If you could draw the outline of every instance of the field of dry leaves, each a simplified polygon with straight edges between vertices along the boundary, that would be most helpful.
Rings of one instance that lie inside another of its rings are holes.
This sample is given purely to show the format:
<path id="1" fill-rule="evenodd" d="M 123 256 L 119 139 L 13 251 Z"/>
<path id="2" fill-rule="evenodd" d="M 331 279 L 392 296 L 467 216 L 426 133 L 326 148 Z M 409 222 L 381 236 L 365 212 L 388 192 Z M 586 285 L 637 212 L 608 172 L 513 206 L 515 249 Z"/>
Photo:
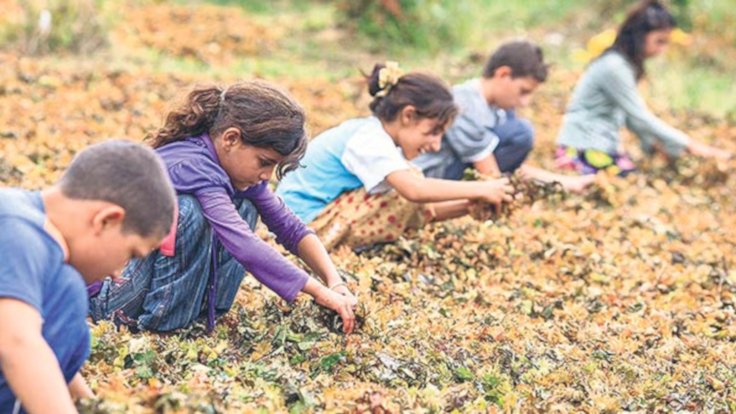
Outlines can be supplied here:
<path id="1" fill-rule="evenodd" d="M 80 404 L 83 413 L 266 412 L 731 412 L 736 410 L 736 267 L 736 198 L 731 163 L 721 165 L 689 158 L 672 166 L 659 159 L 641 164 L 642 171 L 625 179 L 602 176 L 594 189 L 583 195 L 555 195 L 526 205 L 494 223 L 462 219 L 432 226 L 396 243 L 357 254 L 344 249 L 333 255 L 338 265 L 353 275 L 348 282 L 359 298 L 361 323 L 355 335 L 340 335 L 337 318 L 304 298 L 290 307 L 248 277 L 233 308 L 210 336 L 199 326 L 171 335 L 132 334 L 107 324 L 93 326 L 92 356 L 83 371 L 100 399 Z M 0 184 L 38 188 L 53 182 L 78 149 L 111 136 L 139 140 L 160 122 L 168 103 L 191 83 L 211 80 L 208 74 L 190 70 L 154 70 L 131 59 L 125 64 L 110 64 L 103 58 L 52 57 L 32 58 L 8 51 L 0 53 Z M 162 55 L 225 66 L 233 59 L 255 59 L 277 46 L 288 33 L 253 20 L 240 9 L 210 6 L 194 10 L 183 6 L 153 5 L 122 9 L 123 24 L 112 33 L 114 48 L 145 49 Z M 309 77 L 269 77 L 295 94 L 308 112 L 311 131 L 317 132 L 366 110 L 358 72 L 338 81 L 321 72 Z M 538 134 L 532 162 L 551 168 L 554 139 L 569 91 L 579 74 L 559 69 L 540 90 L 532 107 L 523 113 L 534 121 Z M 664 118 L 698 138 L 736 150 L 736 125 L 695 113 L 672 113 L 656 108 Z M 219 72 L 216 80 L 227 82 L 253 74 Z"/>

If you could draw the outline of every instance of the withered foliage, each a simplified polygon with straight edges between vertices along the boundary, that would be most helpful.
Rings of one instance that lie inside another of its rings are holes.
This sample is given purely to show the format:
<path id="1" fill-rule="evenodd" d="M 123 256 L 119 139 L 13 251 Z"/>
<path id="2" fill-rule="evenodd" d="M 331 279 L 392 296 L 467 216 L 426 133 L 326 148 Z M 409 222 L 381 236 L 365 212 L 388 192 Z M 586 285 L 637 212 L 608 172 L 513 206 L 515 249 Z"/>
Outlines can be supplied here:
<path id="1" fill-rule="evenodd" d="M 736 205 L 732 162 L 723 163 L 685 158 L 673 164 L 657 158 L 639 162 L 640 171 L 626 178 L 601 176 L 589 192 L 580 195 L 564 194 L 557 187 L 512 179 L 519 197 L 508 210 L 476 220 L 466 218 L 430 226 L 396 242 L 357 253 L 344 249 L 333 254 L 360 302 L 358 332 L 347 337 L 340 334 L 339 319 L 303 297 L 290 307 L 248 277 L 232 310 L 221 319 L 213 335 L 206 335 L 201 325 L 169 335 L 133 334 L 104 323 L 93 327 L 92 356 L 83 369 L 99 399 L 79 403 L 83 413 L 216 412 L 502 412 L 726 412 L 736 410 L 735 384 Z M 159 124 L 170 101 L 190 84 L 210 80 L 194 73 L 162 73 L 135 66 L 120 68 L 90 61 L 67 63 L 0 54 L 0 183 L 37 189 L 54 181 L 78 149 L 113 135 L 139 140 Z M 185 39 L 198 42 L 194 56 L 209 62 L 226 62 L 235 56 L 257 54 L 282 35 L 249 21 L 239 9 L 213 8 L 198 16 L 179 6 L 156 5 L 127 11 L 128 27 L 120 34 L 129 45 L 141 44 L 174 55 L 187 55 Z M 310 79 L 270 79 L 287 87 L 304 105 L 315 133 L 366 110 L 355 98 L 361 89 L 359 76 L 336 83 L 319 73 Z M 535 104 L 522 115 L 531 118 L 539 132 L 530 162 L 551 169 L 555 136 L 567 94 L 577 77 L 560 69 L 535 97 Z M 734 150 L 735 125 L 690 114 L 685 121 L 672 114 L 664 116 L 696 137 Z M 228 26 L 223 33 L 199 31 L 209 23 Z M 263 37 L 248 44 L 234 41 L 238 37 Z M 235 81 L 241 74 L 233 74 L 222 82 Z"/>

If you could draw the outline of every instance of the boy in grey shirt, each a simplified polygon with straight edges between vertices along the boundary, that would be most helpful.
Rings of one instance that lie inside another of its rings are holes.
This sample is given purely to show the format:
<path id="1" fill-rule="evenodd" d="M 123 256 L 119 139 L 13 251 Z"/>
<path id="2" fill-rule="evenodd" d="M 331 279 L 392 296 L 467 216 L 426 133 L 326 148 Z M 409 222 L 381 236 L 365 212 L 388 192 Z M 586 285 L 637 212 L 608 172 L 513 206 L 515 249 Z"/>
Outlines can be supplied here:
<path id="1" fill-rule="evenodd" d="M 515 117 L 515 109 L 529 105 L 532 94 L 540 84 L 546 80 L 548 69 L 543 59 L 543 53 L 539 47 L 527 41 L 512 41 L 501 46 L 491 55 L 484 68 L 482 78 L 470 80 L 453 87 L 453 95 L 461 111 L 443 137 L 441 150 L 435 153 L 427 153 L 413 161 L 429 177 L 460 180 L 466 168 L 473 167 L 483 174 L 498 176 L 502 173 L 511 173 L 519 169 L 526 178 L 549 182 L 558 180 L 567 190 L 580 191 L 593 181 L 592 177 L 566 176 L 523 164 L 533 145 L 534 133 L 531 123 L 527 120 Z"/>

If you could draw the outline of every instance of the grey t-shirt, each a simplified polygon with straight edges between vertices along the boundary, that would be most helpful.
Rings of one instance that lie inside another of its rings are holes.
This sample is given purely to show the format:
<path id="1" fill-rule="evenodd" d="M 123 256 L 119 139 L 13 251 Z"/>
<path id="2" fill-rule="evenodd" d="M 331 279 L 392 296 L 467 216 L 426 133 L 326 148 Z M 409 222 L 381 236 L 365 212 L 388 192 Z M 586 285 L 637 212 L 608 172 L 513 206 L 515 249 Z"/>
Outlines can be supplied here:
<path id="1" fill-rule="evenodd" d="M 687 135 L 663 122 L 648 109 L 637 89 L 634 68 L 621 53 L 610 51 L 591 63 L 576 86 L 566 111 L 558 137 L 559 144 L 580 149 L 595 149 L 611 154 L 617 153 L 620 145 L 620 129 L 625 125 L 639 137 L 644 150 L 648 152 L 657 140 L 668 154 L 680 155 L 688 140 Z"/>
<path id="2" fill-rule="evenodd" d="M 460 163 L 469 164 L 483 159 L 492 154 L 499 142 L 499 138 L 492 130 L 508 118 L 505 110 L 489 105 L 483 96 L 480 80 L 476 78 L 467 81 L 452 88 L 453 97 L 460 110 L 458 115 L 443 137 L 440 151 L 422 155 L 411 161 L 424 171 L 426 175 L 436 177 L 444 177 L 443 171 L 452 165 Z"/>

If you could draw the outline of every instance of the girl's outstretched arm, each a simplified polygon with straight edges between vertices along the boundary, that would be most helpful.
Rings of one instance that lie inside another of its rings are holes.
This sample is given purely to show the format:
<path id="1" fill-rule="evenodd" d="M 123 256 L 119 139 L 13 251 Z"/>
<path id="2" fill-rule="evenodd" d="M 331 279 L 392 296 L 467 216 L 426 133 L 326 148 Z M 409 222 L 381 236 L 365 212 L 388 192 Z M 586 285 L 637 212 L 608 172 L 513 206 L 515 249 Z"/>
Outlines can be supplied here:
<path id="1" fill-rule="evenodd" d="M 349 290 L 336 268 L 327 251 L 322 243 L 317 236 L 313 234 L 309 234 L 302 239 L 298 245 L 299 256 L 324 282 L 329 288 L 349 298 L 357 300 Z"/>
<path id="2" fill-rule="evenodd" d="M 512 201 L 513 188 L 506 178 L 484 181 L 460 181 L 426 178 L 415 174 L 409 170 L 401 170 L 391 173 L 386 177 L 386 181 L 401 195 L 410 201 L 423 203 L 428 202 L 437 202 L 468 199 L 473 200 L 479 200 L 498 205 L 504 202 Z"/>
<path id="3" fill-rule="evenodd" d="M 712 146 L 709 145 L 697 140 L 692 138 L 691 137 L 687 145 L 687 149 L 691 154 L 707 158 L 728 159 L 733 158 L 733 153 L 729 151 Z"/>
<path id="4" fill-rule="evenodd" d="M 357 305 L 357 298 L 351 293 L 339 274 L 324 246 L 315 234 L 307 234 L 298 244 L 299 257 L 324 281 L 327 287 L 310 277 L 302 291 L 314 297 L 318 304 L 333 310 L 338 313 L 343 321 L 343 331 L 347 334 L 351 333 L 355 325 L 355 317 L 353 311 L 354 306 Z"/>

